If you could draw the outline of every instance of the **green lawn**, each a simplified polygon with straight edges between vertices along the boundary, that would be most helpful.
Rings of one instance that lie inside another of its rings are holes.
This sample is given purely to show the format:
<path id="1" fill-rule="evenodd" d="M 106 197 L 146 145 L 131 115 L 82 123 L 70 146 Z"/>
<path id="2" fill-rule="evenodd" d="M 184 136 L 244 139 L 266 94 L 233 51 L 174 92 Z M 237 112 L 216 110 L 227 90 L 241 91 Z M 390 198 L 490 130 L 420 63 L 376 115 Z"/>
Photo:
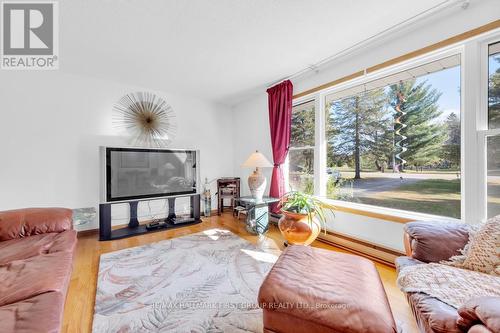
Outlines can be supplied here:
<path id="1" fill-rule="evenodd" d="M 404 184 L 399 187 L 397 191 L 405 191 L 414 192 L 422 194 L 443 194 L 460 195 L 460 190 L 461 184 L 459 179 L 450 180 L 438 179 L 425 179 L 412 184 Z"/>
<path id="2" fill-rule="evenodd" d="M 488 194 L 488 204 L 487 209 L 488 213 L 488 217 L 492 217 L 495 216 L 500 215 L 500 184 L 498 179 L 495 181 L 492 180 L 488 182 L 488 186 L 487 190 Z"/>
<path id="3" fill-rule="evenodd" d="M 408 169 L 403 172 L 403 175 L 406 174 L 460 174 L 460 170 L 455 168 L 450 168 L 448 169 L 424 169 L 421 171 L 419 171 Z M 343 167 L 339 168 L 332 168 L 340 171 L 344 177 L 344 173 L 347 175 L 354 175 L 355 170 L 351 168 L 346 168 Z M 366 173 L 380 173 L 380 171 L 376 169 L 363 169 L 361 172 L 361 176 Z M 393 173 L 392 169 L 386 169 L 385 174 Z"/>
<path id="4" fill-rule="evenodd" d="M 460 218 L 461 211 L 460 208 L 460 180 L 427 179 L 411 184 L 404 184 L 392 190 L 376 193 L 366 197 L 362 196 L 352 199 L 353 202 L 404 210 L 455 218 Z"/>

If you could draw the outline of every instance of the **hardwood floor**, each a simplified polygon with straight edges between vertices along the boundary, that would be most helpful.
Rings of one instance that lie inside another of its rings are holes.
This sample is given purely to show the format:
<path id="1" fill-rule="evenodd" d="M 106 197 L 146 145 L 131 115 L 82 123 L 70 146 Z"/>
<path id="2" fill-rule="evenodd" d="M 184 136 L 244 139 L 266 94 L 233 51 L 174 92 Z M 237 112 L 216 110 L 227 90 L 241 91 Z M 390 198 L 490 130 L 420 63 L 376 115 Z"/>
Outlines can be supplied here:
<path id="1" fill-rule="evenodd" d="M 213 228 L 222 228 L 227 229 L 262 248 L 283 248 L 283 239 L 278 229 L 273 225 L 265 237 L 252 236 L 245 230 L 243 221 L 238 221 L 229 214 L 204 218 L 203 222 L 197 225 L 166 231 L 159 232 L 118 240 L 103 242 L 98 241 L 97 234 L 89 234 L 79 237 L 75 257 L 73 274 L 70 283 L 65 308 L 62 331 L 70 333 L 91 332 L 98 270 L 99 258 L 101 254 L 118 250 L 186 235 Z M 379 263 L 375 263 L 385 287 L 395 319 L 405 332 L 417 332 L 416 325 L 409 307 L 404 296 L 396 286 L 396 273 L 394 268 Z M 321 242 L 317 241 L 311 245 L 341 252 L 346 251 Z"/>

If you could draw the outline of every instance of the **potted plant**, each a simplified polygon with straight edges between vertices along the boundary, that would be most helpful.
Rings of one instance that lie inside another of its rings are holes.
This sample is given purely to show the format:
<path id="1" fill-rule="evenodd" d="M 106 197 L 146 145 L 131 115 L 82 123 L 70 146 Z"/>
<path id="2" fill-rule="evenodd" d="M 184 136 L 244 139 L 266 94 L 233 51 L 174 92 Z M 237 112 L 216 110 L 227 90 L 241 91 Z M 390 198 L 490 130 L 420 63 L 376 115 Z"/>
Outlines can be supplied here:
<path id="1" fill-rule="evenodd" d="M 326 222 L 324 208 L 333 211 L 334 206 L 328 204 L 313 196 L 300 192 L 294 191 L 286 194 L 280 199 L 281 211 L 283 214 L 278 223 L 279 228 L 283 236 L 286 240 L 288 244 L 301 245 L 310 245 L 317 237 L 322 229 L 325 229 Z"/>

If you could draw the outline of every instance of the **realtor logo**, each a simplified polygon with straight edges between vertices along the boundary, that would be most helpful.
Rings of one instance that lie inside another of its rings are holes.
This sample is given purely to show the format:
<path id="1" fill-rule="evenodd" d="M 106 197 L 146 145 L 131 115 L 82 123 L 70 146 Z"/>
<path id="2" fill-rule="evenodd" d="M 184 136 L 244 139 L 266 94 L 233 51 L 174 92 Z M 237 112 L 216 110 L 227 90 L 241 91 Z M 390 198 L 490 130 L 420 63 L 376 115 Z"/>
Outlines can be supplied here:
<path id="1" fill-rule="evenodd" d="M 1 3 L 2 33 L 0 63 L 2 69 L 19 70 L 39 69 L 48 70 L 58 69 L 58 2 L 32 2 L 6 1 Z"/>

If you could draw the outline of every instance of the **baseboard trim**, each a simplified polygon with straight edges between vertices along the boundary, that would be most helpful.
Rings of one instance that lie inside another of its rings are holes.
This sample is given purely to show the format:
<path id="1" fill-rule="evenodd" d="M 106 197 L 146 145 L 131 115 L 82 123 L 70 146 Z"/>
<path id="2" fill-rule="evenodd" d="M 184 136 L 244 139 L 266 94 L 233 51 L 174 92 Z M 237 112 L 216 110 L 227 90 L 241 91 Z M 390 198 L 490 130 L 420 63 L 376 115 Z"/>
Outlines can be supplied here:
<path id="1" fill-rule="evenodd" d="M 77 237 L 83 237 L 87 236 L 98 235 L 99 229 L 87 229 L 89 230 L 85 230 L 77 231 Z"/>

